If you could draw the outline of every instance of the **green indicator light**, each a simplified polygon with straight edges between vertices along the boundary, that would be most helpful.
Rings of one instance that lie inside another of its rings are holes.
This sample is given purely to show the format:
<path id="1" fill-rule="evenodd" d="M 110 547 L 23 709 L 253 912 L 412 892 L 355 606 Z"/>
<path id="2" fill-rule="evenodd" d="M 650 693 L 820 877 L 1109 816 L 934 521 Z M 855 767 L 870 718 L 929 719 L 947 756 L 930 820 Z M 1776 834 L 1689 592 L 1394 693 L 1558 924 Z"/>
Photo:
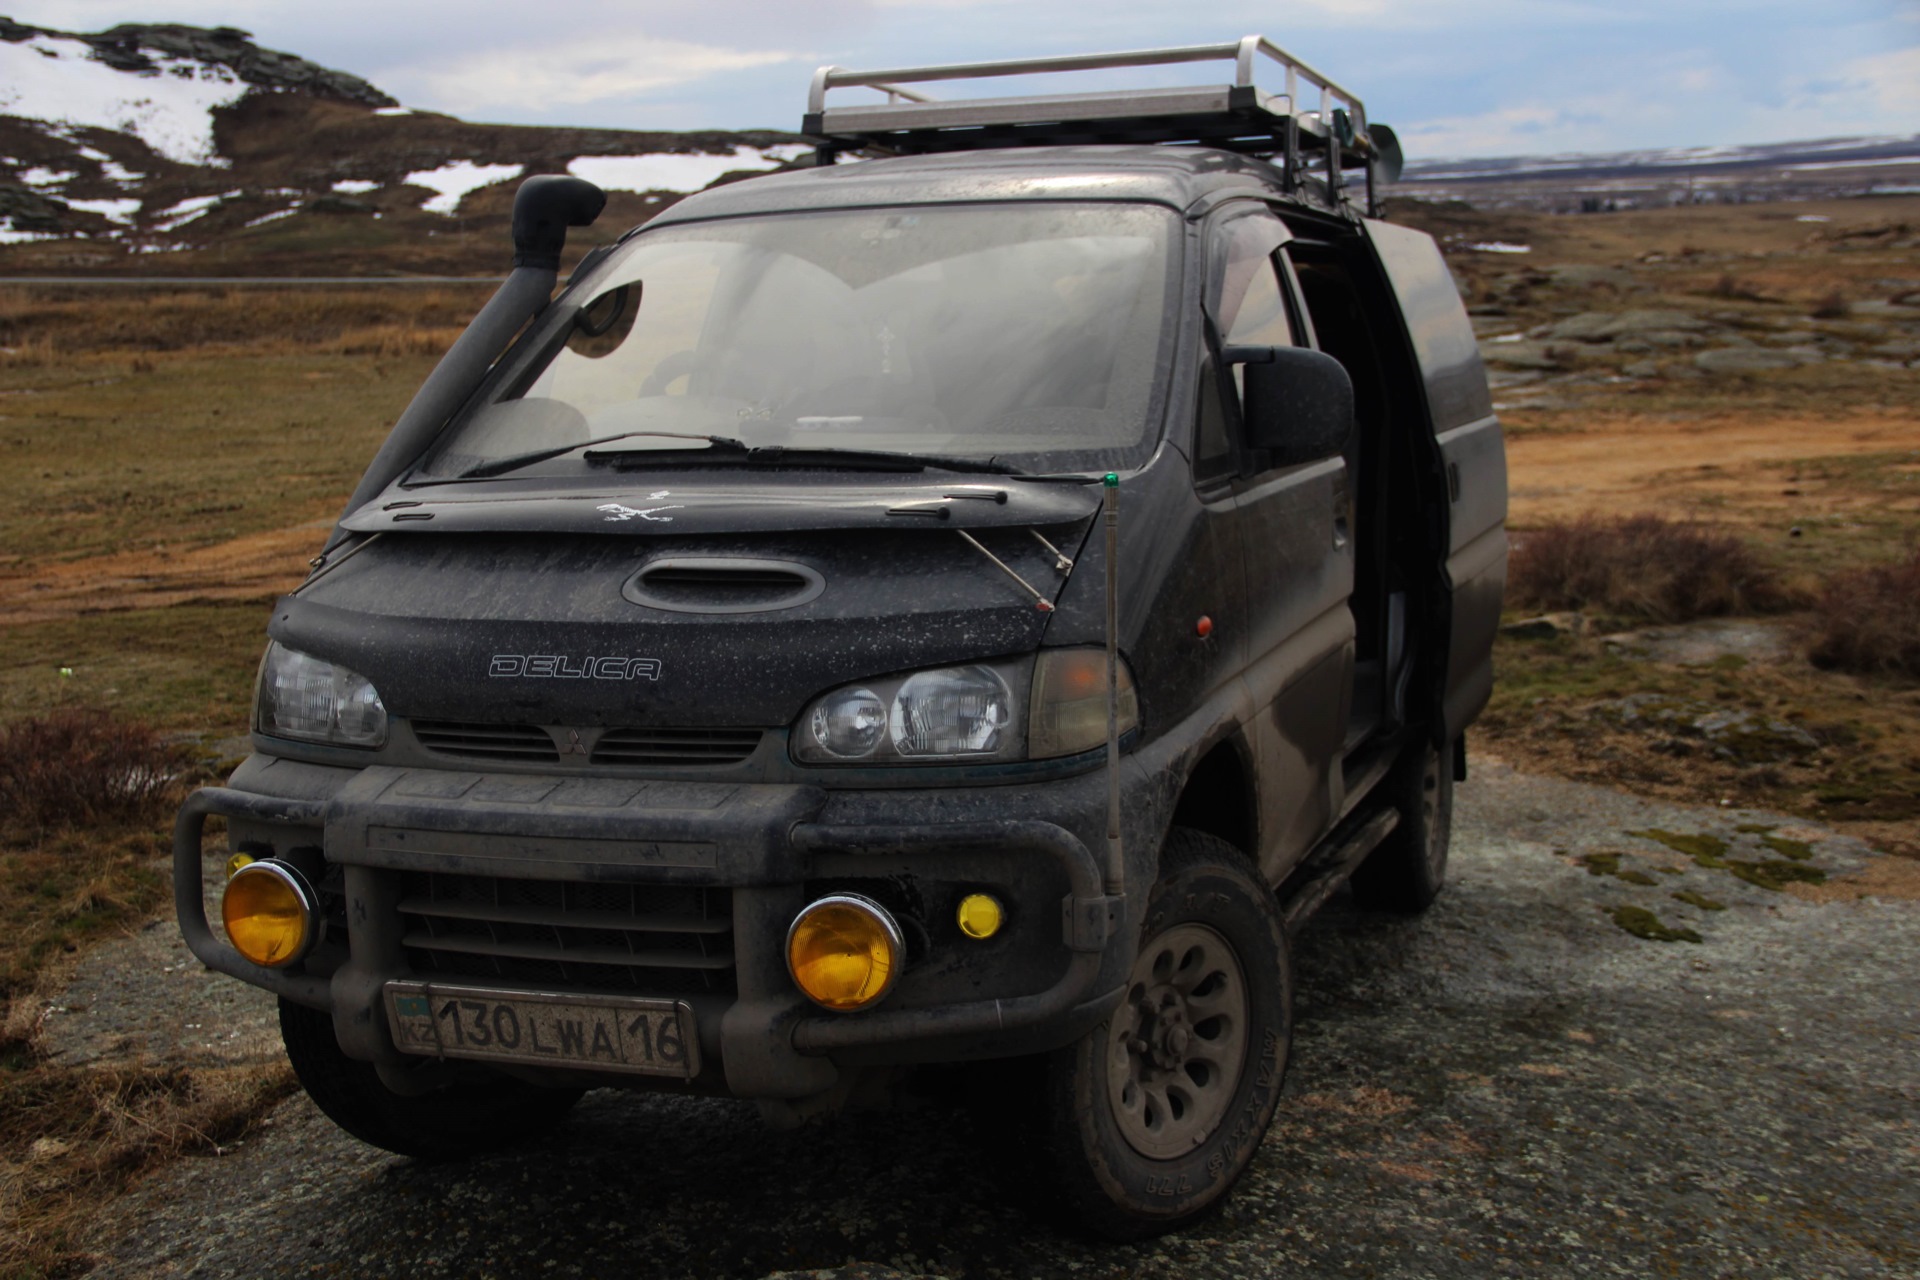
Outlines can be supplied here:
<path id="1" fill-rule="evenodd" d="M 1118 488 L 1119 480 L 1117 473 L 1108 472 L 1103 479 L 1103 483 L 1106 487 L 1113 488 Z"/>

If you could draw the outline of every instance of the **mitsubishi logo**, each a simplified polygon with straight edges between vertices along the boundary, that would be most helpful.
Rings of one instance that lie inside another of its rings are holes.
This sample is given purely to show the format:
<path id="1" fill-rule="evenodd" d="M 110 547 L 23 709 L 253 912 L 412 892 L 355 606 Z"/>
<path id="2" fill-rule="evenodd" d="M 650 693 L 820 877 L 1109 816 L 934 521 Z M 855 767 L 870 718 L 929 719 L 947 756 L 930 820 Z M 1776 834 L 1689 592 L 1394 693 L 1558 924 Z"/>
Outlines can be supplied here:
<path id="1" fill-rule="evenodd" d="M 567 740 L 560 748 L 560 754 L 565 755 L 572 754 L 584 756 L 589 755 L 588 748 L 584 745 L 579 729 L 569 729 Z"/>

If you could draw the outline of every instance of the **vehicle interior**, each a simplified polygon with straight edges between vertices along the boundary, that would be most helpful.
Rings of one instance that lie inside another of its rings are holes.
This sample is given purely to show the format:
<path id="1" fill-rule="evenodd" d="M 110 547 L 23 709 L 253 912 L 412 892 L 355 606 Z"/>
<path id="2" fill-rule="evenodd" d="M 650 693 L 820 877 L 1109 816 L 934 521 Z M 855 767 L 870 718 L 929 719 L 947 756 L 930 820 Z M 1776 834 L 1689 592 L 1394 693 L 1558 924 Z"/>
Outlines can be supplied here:
<path id="1" fill-rule="evenodd" d="M 1356 626 L 1356 660 L 1352 709 L 1344 743 L 1350 754 L 1376 734 L 1405 725 L 1420 625 L 1411 605 L 1421 566 L 1410 558 L 1421 543 L 1410 521 L 1423 505 L 1419 499 L 1419 455 L 1410 448 L 1393 446 L 1421 423 L 1418 386 L 1394 356 L 1395 345 L 1369 322 L 1368 315 L 1393 314 L 1367 305 L 1368 273 L 1356 269 L 1357 241 L 1350 247 L 1306 234 L 1286 247 L 1317 346 L 1345 366 L 1354 385 L 1356 428 L 1347 450 L 1349 510 L 1347 518 L 1355 552 L 1355 583 L 1351 604 Z"/>

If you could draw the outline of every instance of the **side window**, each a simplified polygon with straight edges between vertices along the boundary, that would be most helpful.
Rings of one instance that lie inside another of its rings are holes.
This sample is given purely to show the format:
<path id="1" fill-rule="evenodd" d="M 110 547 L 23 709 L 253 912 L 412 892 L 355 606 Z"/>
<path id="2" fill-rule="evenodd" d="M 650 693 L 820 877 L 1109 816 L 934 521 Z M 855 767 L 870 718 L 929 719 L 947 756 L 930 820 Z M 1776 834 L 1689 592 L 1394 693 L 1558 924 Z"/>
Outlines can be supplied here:
<path id="1" fill-rule="evenodd" d="M 1294 344 L 1292 326 L 1273 260 L 1270 256 L 1249 263 L 1244 289 L 1234 310 L 1221 318 L 1225 323 L 1224 340 L 1227 345 L 1250 345 L 1281 346 Z"/>
<path id="2" fill-rule="evenodd" d="M 1229 429 L 1225 400 L 1226 382 L 1219 376 L 1212 356 L 1203 360 L 1198 383 L 1193 463 L 1195 481 L 1203 483 L 1231 476 L 1238 470 L 1238 459 Z"/>
<path id="3" fill-rule="evenodd" d="M 1221 346 L 1276 346 L 1296 344 L 1295 328 L 1282 273 L 1281 246 L 1291 237 L 1281 221 L 1266 210 L 1250 208 L 1230 214 L 1215 225 L 1209 248 L 1208 313 Z M 1202 368 L 1195 424 L 1194 467 L 1196 479 L 1204 481 L 1234 473 L 1242 461 L 1235 447 L 1244 373 L 1238 365 L 1225 372 L 1209 354 Z"/>
<path id="4" fill-rule="evenodd" d="M 1292 327 L 1273 259 L 1269 257 L 1253 262 L 1239 305 L 1223 335 L 1223 346 L 1294 346 Z M 1244 396 L 1244 368 L 1237 365 L 1232 367 L 1232 376 L 1237 399 Z"/>

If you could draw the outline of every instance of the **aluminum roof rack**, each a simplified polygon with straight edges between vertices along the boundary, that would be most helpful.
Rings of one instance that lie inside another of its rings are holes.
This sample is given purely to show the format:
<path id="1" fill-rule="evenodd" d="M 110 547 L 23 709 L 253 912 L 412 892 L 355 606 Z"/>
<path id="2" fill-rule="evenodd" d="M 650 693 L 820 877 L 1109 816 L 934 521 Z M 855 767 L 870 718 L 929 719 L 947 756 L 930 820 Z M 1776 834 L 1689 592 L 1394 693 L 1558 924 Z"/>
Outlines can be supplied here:
<path id="1" fill-rule="evenodd" d="M 1400 156 L 1394 133 L 1384 125 L 1369 126 L 1361 99 L 1258 34 L 1235 42 L 1126 52 L 867 71 L 822 67 L 813 78 L 802 132 L 819 143 L 819 161 L 830 164 L 840 152 L 858 150 L 897 155 L 1025 146 L 1131 143 L 1196 144 L 1259 156 L 1281 164 L 1289 192 L 1340 204 L 1345 170 L 1364 166 L 1368 208 L 1372 207 L 1376 167 L 1388 181 L 1397 176 Z M 1228 60 L 1236 65 L 1230 84 L 943 100 L 902 86 L 915 84 Z M 886 102 L 827 107 L 829 90 L 859 86 L 885 93 Z M 1254 83 L 1262 54 L 1284 73 L 1284 91 L 1271 94 Z M 1309 167 L 1320 181 L 1308 184 Z"/>

